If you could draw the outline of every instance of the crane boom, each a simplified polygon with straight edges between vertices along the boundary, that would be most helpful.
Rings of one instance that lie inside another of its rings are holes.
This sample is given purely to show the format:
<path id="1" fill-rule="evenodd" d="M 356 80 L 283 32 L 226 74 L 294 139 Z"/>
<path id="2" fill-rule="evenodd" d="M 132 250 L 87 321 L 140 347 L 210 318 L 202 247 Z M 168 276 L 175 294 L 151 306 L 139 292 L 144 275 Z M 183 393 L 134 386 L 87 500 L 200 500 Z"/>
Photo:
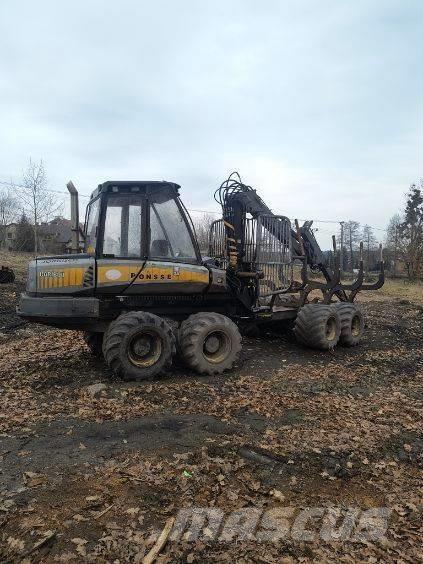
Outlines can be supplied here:
<path id="1" fill-rule="evenodd" d="M 300 304 L 306 303 L 309 293 L 314 290 L 319 290 L 323 293 L 325 303 L 329 303 L 334 295 L 342 302 L 353 301 L 358 291 L 379 289 L 384 283 L 384 268 L 382 250 L 380 257 L 380 271 L 378 280 L 372 284 L 363 284 L 363 260 L 360 252 L 359 269 L 357 278 L 353 283 L 345 284 L 341 282 L 341 273 L 334 239 L 335 260 L 333 267 L 329 265 L 314 235 L 312 228 L 312 221 L 307 221 L 300 227 L 296 220 L 294 230 L 288 218 L 274 213 L 252 187 L 242 183 L 240 176 L 235 172 L 215 191 L 215 200 L 222 205 L 222 219 L 224 240 L 225 254 L 228 263 L 227 271 L 234 288 L 239 296 L 254 290 L 256 302 L 260 295 L 264 296 L 300 292 Z M 293 263 L 297 260 L 302 262 L 301 283 L 295 283 L 293 276 Z M 309 280 L 308 269 L 321 273 L 326 281 Z M 269 292 L 263 292 L 260 287 L 266 285 L 274 288 Z M 256 277 L 256 283 L 247 281 Z M 291 275 L 288 283 L 288 269 Z M 266 281 L 259 282 L 259 278 Z"/>
<path id="2" fill-rule="evenodd" d="M 240 242 L 240 246 L 242 247 L 244 235 L 244 226 L 246 214 L 250 214 L 252 218 L 258 218 L 261 214 L 275 218 L 275 223 L 269 225 L 269 229 L 275 237 L 279 238 L 283 231 L 277 228 L 278 219 L 272 211 L 254 189 L 241 183 L 238 189 L 227 195 L 222 205 L 223 219 L 228 223 L 234 226 L 235 240 Z M 299 234 L 292 228 L 290 234 L 291 241 L 280 241 L 286 244 L 290 244 L 293 254 L 298 257 L 305 253 L 309 265 L 320 270 L 329 282 L 333 279 L 334 273 L 328 268 L 326 259 L 317 241 L 311 228 L 312 221 L 307 221 L 299 230 Z M 238 256 L 243 257 L 243 248 L 238 248 Z"/>

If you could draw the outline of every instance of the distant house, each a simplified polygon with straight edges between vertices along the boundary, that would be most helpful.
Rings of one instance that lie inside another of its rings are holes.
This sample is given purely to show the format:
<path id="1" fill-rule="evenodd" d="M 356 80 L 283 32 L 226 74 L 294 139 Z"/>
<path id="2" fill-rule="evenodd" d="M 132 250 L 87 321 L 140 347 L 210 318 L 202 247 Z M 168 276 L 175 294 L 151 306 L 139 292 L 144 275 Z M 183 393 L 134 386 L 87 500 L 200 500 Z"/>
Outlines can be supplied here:
<path id="1" fill-rule="evenodd" d="M 62 217 L 57 217 L 49 222 L 41 223 L 38 227 L 38 254 L 67 254 L 71 252 L 71 240 L 72 234 L 71 225 L 71 221 Z M 17 243 L 17 237 L 18 223 L 11 223 L 0 228 L 0 248 L 9 251 L 19 251 Z M 80 248 L 82 251 L 83 245 L 83 227 L 80 223 Z"/>
<path id="2" fill-rule="evenodd" d="M 0 248 L 8 251 L 12 251 L 15 249 L 16 239 L 17 223 L 11 223 L 7 225 L 2 227 L 1 226 L 0 235 Z"/>
<path id="3" fill-rule="evenodd" d="M 38 239 L 39 253 L 54 254 L 65 254 L 71 252 L 71 240 L 72 234 L 71 225 L 71 221 L 62 217 L 58 216 L 51 221 L 46 223 L 42 223 L 38 228 Z M 82 248 L 82 240 L 83 228 L 80 224 L 80 245 Z"/>

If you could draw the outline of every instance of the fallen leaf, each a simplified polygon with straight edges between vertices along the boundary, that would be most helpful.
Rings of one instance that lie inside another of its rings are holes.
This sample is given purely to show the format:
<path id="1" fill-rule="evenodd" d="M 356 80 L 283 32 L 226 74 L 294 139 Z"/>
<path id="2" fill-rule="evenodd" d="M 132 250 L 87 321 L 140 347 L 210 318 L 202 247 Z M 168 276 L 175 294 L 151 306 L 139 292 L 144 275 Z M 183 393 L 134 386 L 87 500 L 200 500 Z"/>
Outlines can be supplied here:
<path id="1" fill-rule="evenodd" d="M 282 501 L 286 498 L 285 497 L 279 490 L 271 490 L 270 493 L 270 495 L 277 499 L 277 500 Z"/>

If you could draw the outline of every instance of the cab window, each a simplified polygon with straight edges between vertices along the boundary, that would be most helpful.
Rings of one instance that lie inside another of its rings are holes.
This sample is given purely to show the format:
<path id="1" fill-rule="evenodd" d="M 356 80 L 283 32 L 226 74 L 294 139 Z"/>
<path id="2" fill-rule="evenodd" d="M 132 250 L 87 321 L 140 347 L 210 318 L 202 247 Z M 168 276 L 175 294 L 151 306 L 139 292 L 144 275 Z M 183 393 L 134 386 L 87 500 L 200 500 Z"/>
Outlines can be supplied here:
<path id="1" fill-rule="evenodd" d="M 107 200 L 107 204 L 104 229 L 103 255 L 119 258 L 138 258 L 142 256 L 142 197 L 138 194 L 110 194 Z"/>
<path id="2" fill-rule="evenodd" d="M 150 257 L 158 259 L 170 259 L 196 261 L 197 257 L 190 233 L 184 217 L 181 212 L 173 196 L 166 189 L 150 196 Z"/>
<path id="3" fill-rule="evenodd" d="M 100 199 L 98 198 L 88 205 L 85 232 L 85 252 L 92 254 L 95 252 L 98 232 L 98 223 L 100 203 Z"/>

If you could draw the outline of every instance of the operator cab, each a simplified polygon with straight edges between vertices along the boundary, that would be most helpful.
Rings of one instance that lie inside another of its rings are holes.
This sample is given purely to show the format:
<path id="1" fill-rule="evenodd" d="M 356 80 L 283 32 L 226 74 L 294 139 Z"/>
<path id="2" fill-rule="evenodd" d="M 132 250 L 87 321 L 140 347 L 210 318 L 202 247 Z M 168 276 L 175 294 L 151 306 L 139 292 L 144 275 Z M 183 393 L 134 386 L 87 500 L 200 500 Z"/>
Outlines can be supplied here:
<path id="1" fill-rule="evenodd" d="M 87 207 L 84 232 L 85 236 L 84 251 L 99 258 L 147 259 L 198 264 L 202 262 L 191 219 L 179 197 L 179 185 L 168 182 L 109 181 L 100 185 L 93 193 Z"/>

